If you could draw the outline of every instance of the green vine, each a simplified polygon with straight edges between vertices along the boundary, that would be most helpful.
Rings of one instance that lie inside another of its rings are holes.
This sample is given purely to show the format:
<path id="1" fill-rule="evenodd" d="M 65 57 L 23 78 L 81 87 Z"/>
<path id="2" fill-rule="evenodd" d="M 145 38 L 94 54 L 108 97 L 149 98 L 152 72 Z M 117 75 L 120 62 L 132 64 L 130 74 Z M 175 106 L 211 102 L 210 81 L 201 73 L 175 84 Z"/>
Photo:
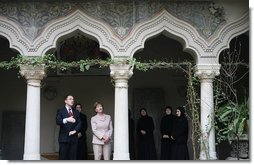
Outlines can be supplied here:
<path id="1" fill-rule="evenodd" d="M 67 70 L 73 68 L 79 68 L 83 73 L 85 70 L 89 70 L 91 66 L 95 66 L 98 65 L 101 67 L 108 67 L 112 62 L 111 60 L 91 59 L 82 60 L 78 61 L 67 62 L 59 60 L 57 60 L 55 56 L 51 54 L 47 55 L 41 56 L 26 56 L 18 55 L 17 57 L 13 57 L 10 61 L 4 61 L 0 62 L 0 68 L 7 69 L 15 68 L 19 68 L 22 65 L 30 65 L 34 66 L 39 65 L 45 65 L 45 68 L 48 69 L 59 69 L 62 71 Z"/>
<path id="2" fill-rule="evenodd" d="M 63 71 L 68 70 L 74 68 L 78 69 L 83 72 L 89 69 L 94 66 L 98 68 L 104 68 L 108 67 L 112 64 L 129 64 L 135 67 L 136 70 L 145 71 L 156 69 L 178 69 L 182 70 L 185 74 L 188 82 L 187 89 L 187 109 L 190 115 L 187 115 L 191 121 L 192 127 L 191 136 L 193 149 L 193 153 L 194 159 L 198 159 L 199 153 L 201 149 L 200 144 L 205 148 L 205 154 L 209 160 L 209 155 L 208 146 L 204 140 L 201 135 L 200 114 L 200 99 L 196 88 L 199 87 L 199 82 L 198 78 L 194 76 L 194 64 L 190 62 L 175 63 L 172 61 L 166 60 L 162 61 L 156 60 L 151 60 L 143 62 L 139 61 L 135 59 L 129 60 L 115 60 L 109 59 L 105 60 L 97 59 L 89 59 L 69 62 L 63 61 L 56 59 L 55 55 L 49 54 L 50 55 L 38 56 L 32 56 L 34 57 L 18 55 L 17 57 L 10 58 L 12 59 L 8 61 L 0 61 L 0 69 L 9 69 L 14 68 L 18 69 L 23 65 L 29 65 L 33 66 L 44 65 L 46 69 L 59 70 Z M 220 86 L 215 85 L 215 111 L 217 111 L 217 104 L 220 103 L 218 98 L 221 94 L 222 91 Z M 224 63 L 223 66 L 233 65 L 236 66 L 240 66 L 240 65 L 248 67 L 248 64 L 240 62 L 234 63 Z M 217 128 L 216 121 L 211 121 L 213 127 Z M 220 131 L 218 135 L 220 136 Z"/>
<path id="3" fill-rule="evenodd" d="M 19 55 L 16 57 L 11 58 L 11 60 L 7 61 L 1 61 L 0 64 L 0 68 L 5 69 L 18 68 L 22 65 L 30 65 L 34 66 L 39 65 L 44 65 L 46 69 L 59 69 L 62 71 L 67 70 L 73 68 L 79 68 L 81 72 L 83 72 L 90 69 L 90 67 L 95 66 L 102 68 L 109 67 L 110 64 L 115 64 L 117 63 L 130 64 L 136 67 L 134 68 L 141 71 L 145 71 L 158 68 L 159 69 L 175 69 L 177 68 L 182 70 L 183 66 L 188 66 L 191 62 L 187 62 L 175 63 L 171 61 L 164 61 L 150 60 L 147 62 L 140 62 L 135 59 L 135 58 L 132 60 L 128 60 L 120 61 L 109 59 L 105 60 L 97 59 L 89 59 L 76 61 L 68 62 L 56 59 L 55 55 L 51 54 L 47 54 L 49 55 L 39 56 L 27 56 Z"/>
<path id="4" fill-rule="evenodd" d="M 192 75 L 194 75 L 193 70 L 193 68 L 190 64 L 188 67 L 187 73 L 186 71 L 188 81 L 187 92 L 187 100 L 191 116 L 189 117 L 191 120 L 192 129 L 191 134 L 192 142 L 192 146 L 196 146 L 195 150 L 194 148 L 193 151 L 193 155 L 194 159 L 198 159 L 199 153 L 198 155 L 197 150 L 200 150 L 199 144 L 198 146 L 197 143 L 200 144 L 200 138 L 202 138 L 201 133 L 200 116 L 199 118 L 200 107 L 199 109 L 200 100 L 197 94 L 196 88 L 194 87 L 198 86 L 198 82 L 199 83 L 197 78 Z"/>

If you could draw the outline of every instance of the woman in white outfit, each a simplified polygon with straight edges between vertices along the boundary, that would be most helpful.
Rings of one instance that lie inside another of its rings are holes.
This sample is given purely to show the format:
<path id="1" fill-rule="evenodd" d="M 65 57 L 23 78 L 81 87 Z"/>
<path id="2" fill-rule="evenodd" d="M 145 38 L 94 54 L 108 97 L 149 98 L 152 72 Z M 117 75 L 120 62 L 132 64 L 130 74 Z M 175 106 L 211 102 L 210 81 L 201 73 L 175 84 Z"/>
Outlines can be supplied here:
<path id="1" fill-rule="evenodd" d="M 97 160 L 101 160 L 101 157 L 103 153 L 103 156 L 104 160 L 110 160 L 111 152 L 111 142 L 113 129 L 112 125 L 112 121 L 110 115 L 104 114 L 103 109 L 103 105 L 100 103 L 95 101 L 94 108 L 96 115 L 91 118 L 91 124 L 93 135 L 93 139 L 92 141 L 93 145 L 94 159 Z"/>

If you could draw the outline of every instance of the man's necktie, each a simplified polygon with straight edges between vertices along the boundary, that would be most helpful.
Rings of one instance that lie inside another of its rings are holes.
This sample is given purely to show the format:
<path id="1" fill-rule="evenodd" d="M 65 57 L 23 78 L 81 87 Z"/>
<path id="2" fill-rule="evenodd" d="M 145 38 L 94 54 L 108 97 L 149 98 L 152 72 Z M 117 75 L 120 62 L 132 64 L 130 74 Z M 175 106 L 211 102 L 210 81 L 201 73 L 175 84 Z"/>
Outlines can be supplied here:
<path id="1" fill-rule="evenodd" d="M 70 107 L 68 110 L 69 117 L 73 116 L 73 112 L 72 114 L 71 109 Z"/>

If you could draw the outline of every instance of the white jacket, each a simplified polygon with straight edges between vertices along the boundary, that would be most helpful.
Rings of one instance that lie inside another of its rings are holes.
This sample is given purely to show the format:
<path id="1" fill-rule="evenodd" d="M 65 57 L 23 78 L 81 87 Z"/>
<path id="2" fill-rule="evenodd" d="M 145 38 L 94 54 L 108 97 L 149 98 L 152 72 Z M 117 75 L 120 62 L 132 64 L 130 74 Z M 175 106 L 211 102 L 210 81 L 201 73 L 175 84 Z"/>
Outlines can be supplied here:
<path id="1" fill-rule="evenodd" d="M 91 125 L 93 134 L 93 138 L 92 143 L 95 144 L 104 144 L 104 142 L 102 138 L 105 135 L 109 137 L 110 139 L 110 143 L 112 140 L 112 135 L 113 131 L 112 122 L 110 115 L 108 115 L 104 114 L 103 117 L 102 117 L 97 114 L 91 118 Z"/>

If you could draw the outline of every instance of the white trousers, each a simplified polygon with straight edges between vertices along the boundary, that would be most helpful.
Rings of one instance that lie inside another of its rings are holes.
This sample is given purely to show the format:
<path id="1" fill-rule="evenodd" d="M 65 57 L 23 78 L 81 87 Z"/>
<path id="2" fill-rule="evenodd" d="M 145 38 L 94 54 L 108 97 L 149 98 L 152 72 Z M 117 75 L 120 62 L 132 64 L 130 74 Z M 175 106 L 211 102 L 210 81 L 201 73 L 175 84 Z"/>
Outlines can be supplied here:
<path id="1" fill-rule="evenodd" d="M 94 160 L 101 160 L 102 154 L 103 154 L 104 161 L 105 160 L 110 160 L 111 154 L 111 144 L 109 143 L 107 144 L 103 144 L 105 145 L 99 144 L 93 144 Z"/>

